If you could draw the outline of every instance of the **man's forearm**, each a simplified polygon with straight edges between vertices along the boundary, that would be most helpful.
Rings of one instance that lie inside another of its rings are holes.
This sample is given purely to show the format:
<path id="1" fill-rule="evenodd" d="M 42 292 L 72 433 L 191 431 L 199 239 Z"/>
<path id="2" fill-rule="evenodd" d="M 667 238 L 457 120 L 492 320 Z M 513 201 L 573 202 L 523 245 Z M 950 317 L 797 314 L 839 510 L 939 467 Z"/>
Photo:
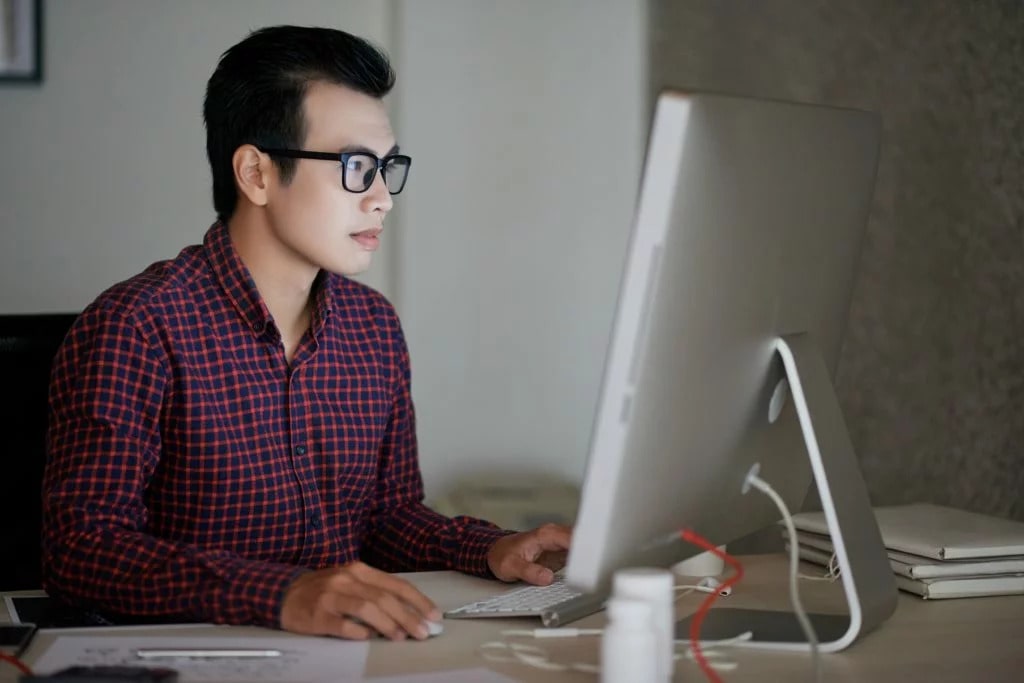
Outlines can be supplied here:
<path id="1" fill-rule="evenodd" d="M 226 551 L 203 550 L 189 544 L 168 542 L 146 534 L 97 524 L 81 510 L 69 509 L 50 520 L 43 555 L 43 587 L 52 595 L 75 604 L 126 615 L 201 622 L 279 626 L 280 609 L 285 590 L 303 570 L 295 566 L 244 559 Z"/>
<path id="2" fill-rule="evenodd" d="M 512 532 L 505 531 L 488 522 L 466 516 L 450 518 L 435 512 L 420 503 L 409 503 L 388 509 L 373 520 L 371 533 L 362 550 L 363 560 L 386 571 L 421 571 L 451 569 L 474 575 L 489 577 L 493 576 L 487 564 L 487 554 L 496 540 Z"/>

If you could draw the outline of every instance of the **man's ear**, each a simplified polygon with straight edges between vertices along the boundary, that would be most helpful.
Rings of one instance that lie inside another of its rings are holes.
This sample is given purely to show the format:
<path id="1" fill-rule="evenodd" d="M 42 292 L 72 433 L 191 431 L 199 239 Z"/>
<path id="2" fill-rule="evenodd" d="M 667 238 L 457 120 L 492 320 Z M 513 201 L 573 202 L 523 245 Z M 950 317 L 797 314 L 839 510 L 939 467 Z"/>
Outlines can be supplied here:
<path id="1" fill-rule="evenodd" d="M 245 196 L 254 206 L 266 206 L 268 198 L 268 186 L 271 170 L 271 162 L 269 156 L 262 153 L 252 144 L 244 144 L 237 148 L 232 157 L 232 166 L 236 183 L 240 194 Z"/>

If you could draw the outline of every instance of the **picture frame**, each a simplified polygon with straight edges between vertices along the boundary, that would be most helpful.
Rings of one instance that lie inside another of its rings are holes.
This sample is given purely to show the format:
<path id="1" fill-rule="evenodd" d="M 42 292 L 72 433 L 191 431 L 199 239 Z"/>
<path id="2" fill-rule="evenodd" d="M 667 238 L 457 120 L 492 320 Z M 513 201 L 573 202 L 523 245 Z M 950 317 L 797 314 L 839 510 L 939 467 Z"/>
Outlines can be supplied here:
<path id="1" fill-rule="evenodd" d="M 0 0 L 0 83 L 40 83 L 42 79 L 42 46 L 43 0 Z"/>

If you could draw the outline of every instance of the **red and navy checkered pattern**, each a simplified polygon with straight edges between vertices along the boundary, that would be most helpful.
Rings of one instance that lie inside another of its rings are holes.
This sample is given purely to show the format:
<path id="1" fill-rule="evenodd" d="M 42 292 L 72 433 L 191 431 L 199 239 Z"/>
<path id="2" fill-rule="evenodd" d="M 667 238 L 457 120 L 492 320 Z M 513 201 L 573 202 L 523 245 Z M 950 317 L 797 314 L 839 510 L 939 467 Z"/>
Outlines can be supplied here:
<path id="1" fill-rule="evenodd" d="M 73 602 L 124 614 L 242 624 L 277 625 L 284 590 L 303 570 L 341 565 L 359 559 L 390 572 L 452 568 L 487 577 L 486 552 L 503 533 L 490 523 L 466 517 L 450 519 L 425 508 L 417 452 L 408 352 L 395 310 L 378 292 L 343 277 L 320 274 L 311 326 L 288 365 L 277 328 L 222 224 L 209 229 L 202 246 L 187 247 L 175 260 L 154 264 L 143 273 L 106 291 L 80 316 L 55 359 L 50 394 L 49 456 L 43 486 L 43 571 L 46 591 Z"/>

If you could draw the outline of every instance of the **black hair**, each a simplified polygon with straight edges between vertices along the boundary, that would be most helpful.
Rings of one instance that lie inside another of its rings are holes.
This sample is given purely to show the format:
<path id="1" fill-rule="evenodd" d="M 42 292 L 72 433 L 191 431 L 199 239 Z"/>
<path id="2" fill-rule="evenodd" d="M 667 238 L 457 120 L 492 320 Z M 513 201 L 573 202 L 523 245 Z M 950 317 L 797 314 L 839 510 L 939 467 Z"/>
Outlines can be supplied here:
<path id="1" fill-rule="evenodd" d="M 305 139 L 306 129 L 303 107 L 306 92 L 312 83 L 322 81 L 345 86 L 380 100 L 393 88 L 395 75 L 386 54 L 366 40 L 337 29 L 291 26 L 275 26 L 257 30 L 223 53 L 207 85 L 203 111 L 207 135 L 207 153 L 212 173 L 214 206 L 219 220 L 227 221 L 234 212 L 238 198 L 231 158 L 240 145 L 251 144 L 263 147 L 299 148 Z M 274 158 L 284 183 L 293 177 L 296 159 Z"/>

